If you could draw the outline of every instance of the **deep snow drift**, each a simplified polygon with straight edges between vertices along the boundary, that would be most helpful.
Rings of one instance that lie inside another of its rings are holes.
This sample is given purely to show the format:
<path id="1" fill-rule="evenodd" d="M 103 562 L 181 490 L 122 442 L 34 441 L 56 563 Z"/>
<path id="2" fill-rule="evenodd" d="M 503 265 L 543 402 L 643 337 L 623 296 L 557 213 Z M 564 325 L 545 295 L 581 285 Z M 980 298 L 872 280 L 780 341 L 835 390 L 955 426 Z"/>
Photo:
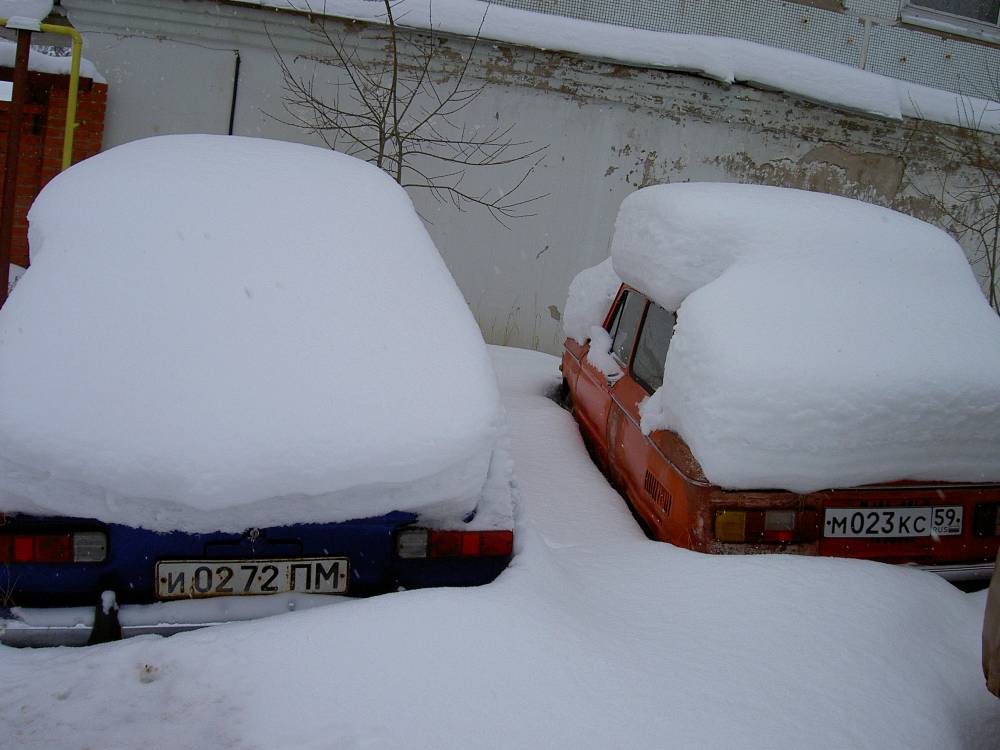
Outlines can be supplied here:
<path id="1" fill-rule="evenodd" d="M 524 503 L 517 534 L 522 546 L 512 566 L 495 583 L 481 588 L 405 592 L 160 639 L 152 636 L 87 649 L 15 650 L 0 647 L 5 689 L 0 700 L 0 746 L 25 750 L 77 747 L 272 750 L 435 748 L 606 750 L 610 748 L 737 748 L 741 750 L 994 750 L 1000 731 L 1000 702 L 986 692 L 978 657 L 984 596 L 963 594 L 929 573 L 870 562 L 781 556 L 709 557 L 646 540 L 586 454 L 571 416 L 540 394 L 559 382 L 554 357 L 497 348 L 495 358 L 511 423 L 514 456 Z"/>
<path id="2" fill-rule="evenodd" d="M 620 278 L 678 315 L 661 388 L 641 405 L 643 430 L 672 429 L 684 437 L 710 480 L 725 487 L 777 487 L 803 491 L 895 480 L 1000 481 L 1000 320 L 986 303 L 960 247 L 943 231 L 899 213 L 845 198 L 780 188 L 705 183 L 654 186 L 637 191 L 622 202 L 612 242 L 613 267 Z M 570 288 L 577 295 L 586 289 L 603 301 L 610 283 L 603 264 Z M 567 334 L 578 339 L 590 308 L 572 296 L 567 306 Z"/>
<path id="3" fill-rule="evenodd" d="M 325 149 L 258 139 L 209 136 L 171 136 L 129 143 L 86 160 L 57 177 L 42 192 L 29 213 L 32 262 L 0 314 L 0 508 L 83 516 L 157 529 L 210 530 L 363 517 L 401 509 L 434 514 L 449 502 L 458 518 L 475 505 L 483 489 L 501 430 L 499 394 L 484 343 L 470 312 L 404 191 L 373 165 Z M 495 493 L 505 493 L 505 478 L 493 476 Z M 509 471 L 506 461 L 497 461 L 493 473 Z"/>

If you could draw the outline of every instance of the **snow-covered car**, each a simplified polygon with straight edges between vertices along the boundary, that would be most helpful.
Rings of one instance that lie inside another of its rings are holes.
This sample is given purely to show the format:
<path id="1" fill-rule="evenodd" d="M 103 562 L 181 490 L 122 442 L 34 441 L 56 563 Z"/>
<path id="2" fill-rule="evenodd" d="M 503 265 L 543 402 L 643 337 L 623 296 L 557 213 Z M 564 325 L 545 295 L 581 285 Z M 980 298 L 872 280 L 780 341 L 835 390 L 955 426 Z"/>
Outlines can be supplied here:
<path id="1" fill-rule="evenodd" d="M 572 283 L 564 317 L 567 337 L 562 363 L 565 391 L 592 454 L 652 537 L 698 551 L 730 554 L 782 552 L 862 558 L 923 566 L 953 580 L 988 579 L 1000 541 L 1000 320 L 987 304 L 960 247 L 943 231 L 894 211 L 843 198 L 781 188 L 714 184 L 684 184 L 647 187 L 626 198 L 618 212 L 609 260 L 580 274 Z"/>
<path id="2" fill-rule="evenodd" d="M 0 314 L 0 579 L 3 643 L 70 643 L 149 632 L 163 633 L 329 602 L 328 594 L 367 595 L 414 587 L 483 584 L 498 576 L 513 554 L 513 488 L 499 393 L 487 349 L 466 304 L 404 191 L 373 165 L 325 149 L 258 139 L 209 136 L 168 136 L 129 143 L 86 160 L 51 181 L 29 213 L 32 262 Z"/>

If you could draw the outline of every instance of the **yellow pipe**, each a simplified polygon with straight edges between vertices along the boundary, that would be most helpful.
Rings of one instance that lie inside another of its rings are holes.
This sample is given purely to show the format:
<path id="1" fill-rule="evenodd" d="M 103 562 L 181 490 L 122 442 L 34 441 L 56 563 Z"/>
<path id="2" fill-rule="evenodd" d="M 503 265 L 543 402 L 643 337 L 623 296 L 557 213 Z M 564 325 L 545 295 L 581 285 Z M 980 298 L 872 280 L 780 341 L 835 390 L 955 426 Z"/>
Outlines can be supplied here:
<path id="1" fill-rule="evenodd" d="M 78 100 L 79 74 L 83 39 L 75 28 L 42 23 L 39 27 L 39 32 L 69 36 L 72 40 L 71 66 L 67 105 L 61 166 L 61 170 L 65 170 L 71 165 L 74 134 L 77 124 L 75 120 Z M 0 25 L 6 26 L 8 19 L 0 17 Z"/>
<path id="2" fill-rule="evenodd" d="M 75 28 L 48 24 L 41 24 L 40 28 L 43 33 L 59 34 L 69 36 L 72 40 L 71 66 L 62 156 L 61 170 L 65 170 L 71 165 L 74 134 L 77 124 L 75 119 L 78 100 L 78 92 L 82 44 L 82 37 Z"/>

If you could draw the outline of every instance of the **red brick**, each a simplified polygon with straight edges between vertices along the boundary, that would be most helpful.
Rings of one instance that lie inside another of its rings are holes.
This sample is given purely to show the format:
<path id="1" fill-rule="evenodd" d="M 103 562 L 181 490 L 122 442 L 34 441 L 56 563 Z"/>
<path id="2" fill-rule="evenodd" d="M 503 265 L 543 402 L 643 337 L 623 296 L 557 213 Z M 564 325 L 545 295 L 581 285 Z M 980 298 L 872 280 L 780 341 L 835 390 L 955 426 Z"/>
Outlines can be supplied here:
<path id="1" fill-rule="evenodd" d="M 47 90 L 47 102 L 43 104 L 32 103 L 25 106 L 21 132 L 11 254 L 12 262 L 22 265 L 28 264 L 27 227 L 26 215 L 31 203 L 44 185 L 61 171 L 62 148 L 67 102 L 67 77 L 33 73 L 29 77 L 29 83 L 34 91 Z M 77 161 L 99 152 L 102 141 L 107 92 L 107 85 L 81 80 L 76 118 L 78 125 L 74 134 L 73 159 Z M 0 103 L 0 182 L 4 171 L 3 161 L 9 129 L 9 103 Z M 0 77 L 6 75 L 9 81 L 12 72 L 8 69 L 0 69 Z"/>

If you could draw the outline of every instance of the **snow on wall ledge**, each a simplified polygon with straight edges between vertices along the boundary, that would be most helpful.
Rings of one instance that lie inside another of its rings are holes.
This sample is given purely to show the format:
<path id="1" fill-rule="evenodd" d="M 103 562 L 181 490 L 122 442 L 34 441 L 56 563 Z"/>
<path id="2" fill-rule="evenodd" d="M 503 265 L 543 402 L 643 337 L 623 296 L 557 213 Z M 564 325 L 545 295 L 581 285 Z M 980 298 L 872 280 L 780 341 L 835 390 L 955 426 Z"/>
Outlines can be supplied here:
<path id="1" fill-rule="evenodd" d="M 623 201 L 612 242 L 613 269 L 627 283 L 679 315 L 666 360 L 664 384 L 640 408 L 643 430 L 672 429 L 685 438 L 710 480 L 729 488 L 784 488 L 801 492 L 895 480 L 1000 481 L 1000 319 L 988 306 L 960 247 L 943 231 L 899 213 L 849 199 L 789 189 L 741 185 L 693 183 L 647 187 Z"/>
<path id="2" fill-rule="evenodd" d="M 0 0 L 0 16 L 7 19 L 16 19 L 39 23 L 51 13 L 53 4 L 52 0 Z"/>
<path id="3" fill-rule="evenodd" d="M 883 76 L 809 55 L 727 37 L 650 31 L 498 6 L 476 0 L 399 0 L 393 3 L 393 15 L 399 26 L 482 38 L 546 50 L 555 50 L 636 66 L 691 72 L 727 83 L 739 82 L 776 89 L 830 106 L 898 120 L 906 116 L 1000 134 L 1000 107 L 996 103 Z M 386 24 L 384 4 L 370 0 L 235 0 L 238 4 L 292 10 Z"/>
<path id="4" fill-rule="evenodd" d="M 63 75 L 69 75 L 71 70 L 71 58 L 49 54 L 33 48 L 29 52 L 29 70 L 36 72 Z M 0 66 L 14 68 L 16 53 L 16 43 L 0 38 Z M 107 83 L 106 79 L 99 74 L 93 62 L 81 57 L 80 68 L 81 77 L 89 78 L 98 83 Z"/>
<path id="5" fill-rule="evenodd" d="M 285 523 L 345 520 L 398 510 L 444 515 L 443 505 L 460 519 L 485 492 L 499 494 L 509 467 L 495 456 L 502 423 L 497 386 L 485 345 L 466 304 L 403 189 L 374 166 L 327 149 L 258 139 L 218 136 L 169 136 L 132 142 L 83 161 L 49 182 L 29 212 L 32 263 L 0 313 L 0 509 L 35 512 L 45 510 L 162 530 L 232 530 Z"/>

